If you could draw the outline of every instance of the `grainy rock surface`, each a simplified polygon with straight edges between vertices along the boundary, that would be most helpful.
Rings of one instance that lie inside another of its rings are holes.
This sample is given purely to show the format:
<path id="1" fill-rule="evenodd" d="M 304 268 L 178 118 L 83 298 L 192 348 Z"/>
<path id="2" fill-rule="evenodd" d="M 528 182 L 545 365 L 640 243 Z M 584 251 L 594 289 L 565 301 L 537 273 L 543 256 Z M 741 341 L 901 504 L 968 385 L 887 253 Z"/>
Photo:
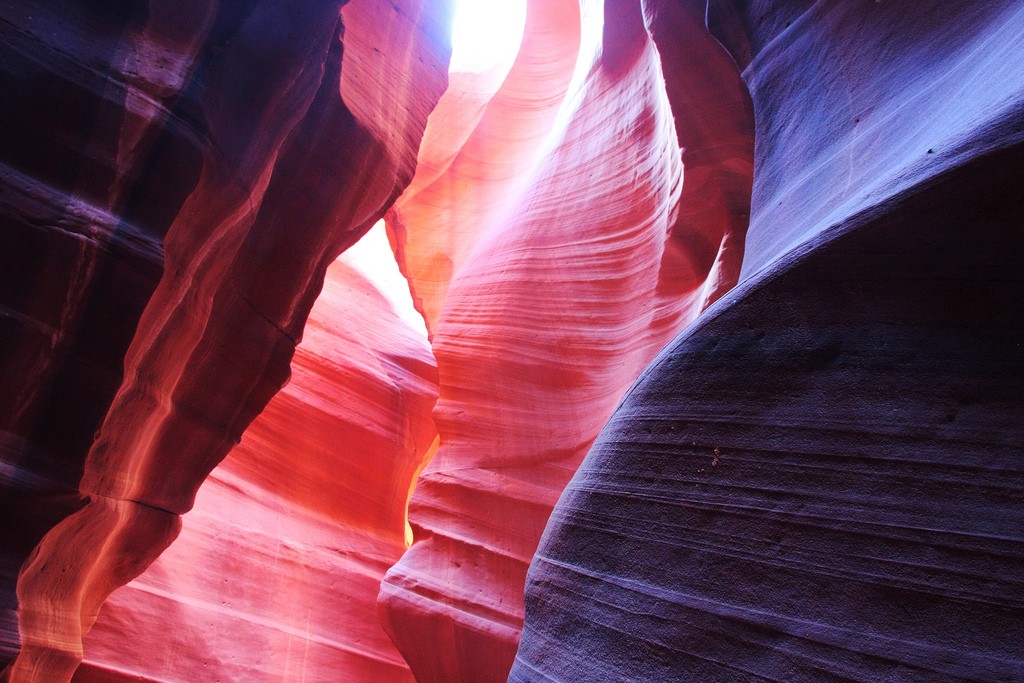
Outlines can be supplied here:
<path id="1" fill-rule="evenodd" d="M 922 190 L 846 222 L 723 299 L 706 317 L 667 347 L 624 399 L 556 507 L 528 576 L 526 624 L 511 681 L 777 680 L 782 681 L 1016 681 L 1024 677 L 1024 516 L 1017 502 L 1024 491 L 1020 457 L 1024 395 L 1024 350 L 1018 337 L 1024 323 L 1024 239 L 1019 228 L 1024 203 L 1009 170 L 1024 161 L 1024 150 L 1018 147 L 970 163 Z"/>

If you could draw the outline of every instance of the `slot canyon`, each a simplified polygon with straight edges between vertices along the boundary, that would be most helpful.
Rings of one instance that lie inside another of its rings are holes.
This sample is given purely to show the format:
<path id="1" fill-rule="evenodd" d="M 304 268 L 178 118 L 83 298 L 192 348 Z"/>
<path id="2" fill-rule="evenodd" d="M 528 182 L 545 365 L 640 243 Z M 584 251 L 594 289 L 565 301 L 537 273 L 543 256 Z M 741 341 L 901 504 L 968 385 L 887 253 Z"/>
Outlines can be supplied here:
<path id="1" fill-rule="evenodd" d="M 1024 4 L 1018 0 L 489 0 L 5 0 L 0 7 L 0 679 L 6 683 L 300 683 L 1024 682 Z"/>

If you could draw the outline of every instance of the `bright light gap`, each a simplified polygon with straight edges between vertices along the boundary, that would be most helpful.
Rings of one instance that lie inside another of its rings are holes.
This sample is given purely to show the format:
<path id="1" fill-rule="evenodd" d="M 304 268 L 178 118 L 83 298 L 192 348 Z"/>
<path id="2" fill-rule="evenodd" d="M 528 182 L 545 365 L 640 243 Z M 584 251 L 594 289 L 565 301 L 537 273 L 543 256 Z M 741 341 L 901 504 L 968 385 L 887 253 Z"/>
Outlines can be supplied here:
<path id="1" fill-rule="evenodd" d="M 510 65 L 518 52 L 524 31 L 526 12 L 526 0 L 456 0 L 455 16 L 452 28 L 452 53 L 449 72 L 482 73 L 498 67 Z"/>

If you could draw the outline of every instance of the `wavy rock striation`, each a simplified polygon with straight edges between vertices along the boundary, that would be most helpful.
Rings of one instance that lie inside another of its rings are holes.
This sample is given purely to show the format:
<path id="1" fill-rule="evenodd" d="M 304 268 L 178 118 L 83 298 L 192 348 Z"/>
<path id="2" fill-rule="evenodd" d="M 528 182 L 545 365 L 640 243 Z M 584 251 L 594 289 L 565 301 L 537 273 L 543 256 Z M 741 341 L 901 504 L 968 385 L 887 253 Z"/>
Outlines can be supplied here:
<path id="1" fill-rule="evenodd" d="M 373 285 L 349 265 L 333 263 L 292 363 L 292 379 L 246 431 L 242 441 L 203 486 L 177 540 L 142 576 L 111 596 L 85 641 L 85 661 L 74 677 L 76 681 L 151 680 L 156 681 L 229 680 L 412 681 L 412 674 L 376 620 L 376 598 L 382 576 L 406 549 L 406 508 L 411 486 L 433 444 L 436 431 L 430 414 L 436 399 L 436 370 L 426 339 L 402 324 Z M 122 646 L 127 637 L 135 644 L 130 650 Z"/>
<path id="2" fill-rule="evenodd" d="M 1020 456 L 1024 355 L 1016 338 L 1022 324 L 1024 245 L 1019 229 L 1024 211 L 1018 182 L 1024 163 L 1024 81 L 1019 70 L 1024 15 L 1016 2 L 931 9 L 890 3 L 731 7 L 716 2 L 710 22 L 745 69 L 757 120 L 757 171 L 743 272 L 752 275 L 664 350 L 623 400 L 555 508 L 528 575 L 525 628 L 509 681 L 717 680 L 854 681 L 1019 680 L 1024 674 L 1024 550 Z"/>
<path id="3" fill-rule="evenodd" d="M 1024 205 L 1001 171 L 1024 160 L 1019 148 L 951 174 L 928 190 L 840 227 L 840 231 L 723 299 L 723 306 L 667 348 L 623 401 L 556 508 L 528 578 L 526 627 L 511 680 L 821 680 L 1018 680 L 1023 672 L 1024 544 L 1019 500 L 1024 484 L 1019 464 L 1024 357 L 1016 338 L 1022 319 L 1024 241 L 1017 228 Z"/>
<path id="4" fill-rule="evenodd" d="M 4 396 L 4 450 L 13 507 L 64 495 L 62 514 L 82 508 L 48 531 L 20 571 L 17 590 L 21 650 L 7 673 L 14 681 L 67 681 L 82 656 L 81 640 L 107 595 L 142 571 L 173 540 L 199 486 L 288 377 L 292 354 L 331 260 L 372 225 L 411 180 L 426 117 L 446 83 L 445 3 L 405 2 L 378 12 L 360 4 L 339 16 L 341 2 L 152 2 L 147 9 L 119 3 L 97 6 L 56 0 L 43 6 L 20 2 L 5 6 L 5 75 L 18 102 L 18 132 L 5 131 L 5 214 L 11 235 L 27 244 L 28 263 L 5 273 L 4 319 L 14 349 L 3 360 L 12 391 Z M 8 577 L 55 516 L 33 521 L 4 559 Z M 359 28 L 358 37 L 341 43 L 343 26 Z M 38 272 L 59 273 L 52 286 Z"/>
<path id="5" fill-rule="evenodd" d="M 1024 676 L 1024 544 L 1021 540 L 1024 250 L 1019 228 L 1024 210 L 1024 9 L 1019 2 L 949 3 L 644 0 L 529 0 L 521 51 L 480 74 L 446 74 L 450 3 L 431 0 L 151 0 L 147 3 L 16 0 L 0 6 L 0 377 L 0 677 L 19 682 L 160 680 L 586 681 L 747 680 L 1021 680 Z M 393 248 L 431 335 L 428 349 L 357 270 L 334 259 L 386 213 Z"/>
<path id="6" fill-rule="evenodd" d="M 664 343 L 732 283 L 738 273 L 752 167 L 752 124 L 748 98 L 732 59 L 711 39 L 668 48 L 662 56 L 646 30 L 639 3 L 578 3 L 574 1 L 528 3 L 524 43 L 504 82 L 480 114 L 460 120 L 465 130 L 435 130 L 432 117 L 420 156 L 426 179 L 417 178 L 389 217 L 400 259 L 430 326 L 441 394 L 435 412 L 441 447 L 422 475 L 409 509 L 416 542 L 387 576 L 381 591 L 382 620 L 419 681 L 498 681 L 506 678 L 520 634 L 524 575 L 553 504 L 624 391 Z M 721 110 L 689 96 L 705 84 L 716 91 Z M 661 69 L 661 59 L 687 76 L 667 88 Z M 675 12 L 665 20 L 685 25 L 689 15 Z M 448 92 L 437 111 L 449 112 Z M 676 129 L 672 121 L 703 124 Z"/>

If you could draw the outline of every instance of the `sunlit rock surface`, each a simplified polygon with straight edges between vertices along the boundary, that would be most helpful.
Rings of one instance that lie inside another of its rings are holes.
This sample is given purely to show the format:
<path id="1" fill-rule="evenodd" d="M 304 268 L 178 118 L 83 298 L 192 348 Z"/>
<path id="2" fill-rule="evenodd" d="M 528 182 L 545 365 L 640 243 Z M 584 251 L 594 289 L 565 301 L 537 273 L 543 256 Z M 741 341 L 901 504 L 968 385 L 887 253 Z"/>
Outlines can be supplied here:
<path id="1" fill-rule="evenodd" d="M 82 656 L 81 640 L 107 595 L 142 571 L 172 540 L 201 483 L 288 378 L 292 355 L 329 263 L 373 224 L 411 180 L 426 118 L 446 84 L 448 5 L 434 2 L 401 2 L 379 12 L 361 4 L 340 15 L 341 3 L 262 0 L 238 3 L 82 3 L 54 1 L 3 5 L 5 107 L 16 105 L 3 130 L 5 240 L 16 248 L 4 250 L 4 377 L 5 508 L 13 508 L 14 537 L 4 550 L 5 653 L 21 650 L 8 672 L 15 681 L 66 681 Z M 14 576 L 21 564 L 17 592 L 19 643 L 13 646 Z M 344 24 L 360 27 L 359 37 L 343 48 Z M 50 524 L 80 508 L 47 533 Z"/>
<path id="2" fill-rule="evenodd" d="M 712 8 L 712 24 L 741 64 L 753 98 L 757 128 L 757 170 L 743 272 L 750 276 L 665 349 L 624 399 L 556 507 L 528 575 L 525 628 L 510 681 L 835 681 L 1012 681 L 1024 679 L 1024 554 L 1021 453 L 1024 436 L 1024 353 L 1018 337 L 1024 326 L 1024 197 L 1019 190 L 1024 160 L 1024 16 L 1019 2 L 944 6 L 882 2 Z"/>
<path id="3" fill-rule="evenodd" d="M 245 432 L 242 442 L 203 486 L 177 540 L 141 577 L 110 597 L 85 642 L 85 658 L 75 681 L 145 680 L 164 681 L 226 680 L 412 681 L 411 673 L 375 618 L 380 579 L 406 548 L 405 511 L 411 483 L 431 449 L 435 433 L 431 412 L 436 396 L 436 372 L 426 339 L 398 320 L 381 294 L 357 271 L 340 262 L 332 266 L 294 359 L 292 379 Z M 122 646 L 129 637 L 134 647 Z"/>
<path id="4" fill-rule="evenodd" d="M 441 0 L 152 0 L 146 3 L 13 0 L 0 9 L 0 666 L 11 681 L 505 681 L 629 681 L 1024 680 L 1020 452 L 1024 362 L 1020 354 L 1024 8 L 1009 0 L 955 3 L 632 0 L 530 0 L 521 50 L 476 73 L 446 73 L 451 4 Z M 385 213 L 397 259 L 430 332 L 430 349 L 354 269 L 331 263 Z"/>
<path id="5" fill-rule="evenodd" d="M 627 387 L 663 344 L 736 280 L 748 210 L 753 130 L 748 98 L 734 63 L 711 37 L 666 49 L 665 61 L 681 71 L 681 80 L 667 89 L 661 73 L 658 50 L 645 29 L 639 3 L 585 3 L 529 2 L 522 48 L 503 85 L 479 113 L 459 118 L 450 112 L 447 93 L 430 123 L 420 155 L 425 180 L 416 179 L 389 217 L 400 259 L 430 326 L 440 381 L 440 397 L 435 413 L 441 447 L 423 473 L 409 509 L 416 542 L 388 574 L 381 591 L 381 618 L 419 681 L 501 681 L 507 677 L 521 628 L 524 574 L 555 500 Z M 690 101 L 705 84 L 714 92 L 708 101 Z M 686 29 L 688 17 L 670 16 Z M 683 129 L 680 120 L 703 124 Z"/>

